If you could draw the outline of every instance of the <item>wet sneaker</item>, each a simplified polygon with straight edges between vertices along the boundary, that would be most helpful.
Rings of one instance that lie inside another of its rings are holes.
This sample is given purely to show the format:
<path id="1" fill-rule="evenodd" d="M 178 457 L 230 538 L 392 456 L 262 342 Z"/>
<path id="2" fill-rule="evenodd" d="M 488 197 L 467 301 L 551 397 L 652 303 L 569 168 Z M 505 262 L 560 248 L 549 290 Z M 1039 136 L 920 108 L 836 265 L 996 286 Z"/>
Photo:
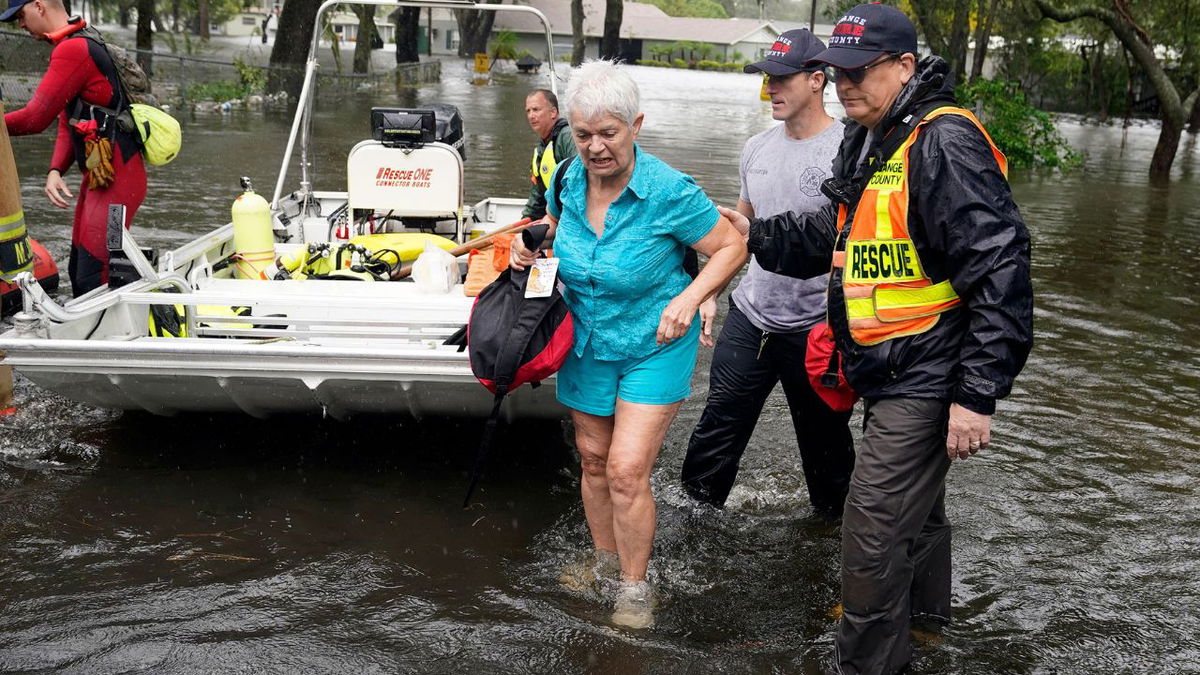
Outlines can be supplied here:
<path id="1" fill-rule="evenodd" d="M 621 627 L 638 630 L 649 628 L 654 624 L 654 617 L 653 612 L 655 603 L 653 590 L 647 581 L 623 581 L 618 589 L 613 613 L 611 619 L 612 623 Z"/>
<path id="2" fill-rule="evenodd" d="M 603 550 L 592 550 L 562 568 L 558 582 L 565 588 L 573 593 L 603 595 L 605 583 L 614 583 L 619 579 L 620 571 L 619 559 L 615 552 Z"/>

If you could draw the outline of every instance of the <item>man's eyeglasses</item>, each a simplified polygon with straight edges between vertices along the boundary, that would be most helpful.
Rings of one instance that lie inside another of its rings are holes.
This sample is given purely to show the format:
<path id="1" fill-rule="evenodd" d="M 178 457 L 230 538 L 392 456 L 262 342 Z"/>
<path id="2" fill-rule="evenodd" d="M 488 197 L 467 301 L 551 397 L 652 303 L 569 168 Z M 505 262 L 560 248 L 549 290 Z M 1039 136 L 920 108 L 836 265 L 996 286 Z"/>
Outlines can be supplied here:
<path id="1" fill-rule="evenodd" d="M 866 77 L 870 69 L 900 58 L 901 54 L 897 53 L 889 55 L 885 58 L 858 68 L 852 69 L 832 68 L 832 78 L 835 82 L 841 80 L 843 77 L 856 84 L 862 83 Z"/>

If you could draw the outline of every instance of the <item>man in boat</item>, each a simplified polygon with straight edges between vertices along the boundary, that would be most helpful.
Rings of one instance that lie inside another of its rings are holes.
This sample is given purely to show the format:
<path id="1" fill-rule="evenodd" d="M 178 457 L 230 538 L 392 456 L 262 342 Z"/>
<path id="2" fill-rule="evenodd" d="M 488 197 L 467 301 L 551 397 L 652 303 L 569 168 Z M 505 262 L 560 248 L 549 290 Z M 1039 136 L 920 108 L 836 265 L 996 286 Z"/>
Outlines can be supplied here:
<path id="1" fill-rule="evenodd" d="M 540 140 L 533 152 L 530 177 L 531 186 L 529 197 L 522 213 L 523 217 L 539 220 L 546 216 L 546 201 L 545 194 L 556 166 L 565 159 L 576 155 L 576 150 L 567 120 L 559 116 L 558 99 L 554 92 L 544 89 L 536 89 L 527 96 L 525 103 L 525 111 L 528 123 Z"/>
<path id="2" fill-rule="evenodd" d="M 835 412 L 814 392 L 805 367 L 809 331 L 825 317 L 828 274 L 801 280 L 767 271 L 751 259 L 748 270 L 730 297 L 729 310 L 713 353 L 707 404 L 690 439 L 682 470 L 682 485 L 695 500 L 723 507 L 735 480 L 739 464 L 765 402 L 777 383 L 781 383 L 789 406 L 811 502 L 816 513 L 834 518 L 841 514 L 854 462 L 853 443 L 848 424 L 851 412 Z M 783 32 L 761 62 L 745 66 L 746 73 L 764 72 L 776 126 L 747 140 L 740 164 L 741 191 L 736 211 L 748 217 L 765 217 L 788 211 L 815 211 L 830 204 L 820 190 L 820 183 L 831 176 L 831 165 L 843 136 L 844 126 L 826 113 L 823 101 L 826 79 L 822 66 L 805 64 L 826 46 L 805 28 Z"/>
<path id="3" fill-rule="evenodd" d="M 966 459 L 988 446 L 995 402 L 1008 394 L 1032 347 L 1033 296 L 1030 275 L 1030 239 L 1006 181 L 1006 160 L 974 116 L 954 101 L 946 61 L 933 56 L 918 60 L 916 29 L 903 12 L 882 4 L 863 4 L 850 9 L 836 24 L 827 49 L 809 62 L 832 68 L 838 96 L 851 120 L 825 191 L 834 204 L 817 212 L 790 212 L 751 221 L 731 208 L 722 210 L 748 237 L 748 248 L 765 270 L 806 279 L 829 273 L 828 316 L 849 382 L 865 399 L 863 438 L 853 471 L 842 524 L 842 617 L 835 642 L 836 673 L 899 673 L 910 661 L 909 627 L 914 615 L 947 621 L 950 615 L 950 527 L 944 506 L 945 478 L 954 459 Z"/>
<path id="4" fill-rule="evenodd" d="M 8 8 L 0 16 L 0 22 L 16 22 L 35 39 L 54 45 L 48 69 L 28 105 L 6 114 L 4 120 L 10 134 L 15 136 L 41 133 L 58 117 L 57 137 L 43 191 L 53 205 L 66 209 L 74 197 L 62 176 L 77 162 L 83 177 L 75 207 L 69 268 L 73 294 L 77 297 L 108 282 L 106 231 L 109 204 L 125 204 L 127 228 L 146 194 L 146 176 L 137 132 L 122 130 L 115 116 L 128 105 L 116 69 L 97 31 L 79 17 L 69 17 L 62 0 L 8 0 Z"/>

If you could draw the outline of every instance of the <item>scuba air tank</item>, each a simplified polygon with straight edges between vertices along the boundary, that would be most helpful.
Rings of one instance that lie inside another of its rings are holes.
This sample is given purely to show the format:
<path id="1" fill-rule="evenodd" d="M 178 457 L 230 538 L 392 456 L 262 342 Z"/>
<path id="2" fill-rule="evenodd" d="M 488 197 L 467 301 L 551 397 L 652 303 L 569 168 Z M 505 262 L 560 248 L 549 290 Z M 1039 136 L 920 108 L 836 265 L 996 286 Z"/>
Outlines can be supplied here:
<path id="1" fill-rule="evenodd" d="M 245 279 L 267 279 L 263 271 L 274 263 L 275 255 L 274 247 L 275 243 L 270 207 L 267 201 L 252 190 L 249 178 L 243 177 L 240 182 L 244 192 L 234 202 L 232 208 L 233 238 L 235 269 L 235 277 Z"/>

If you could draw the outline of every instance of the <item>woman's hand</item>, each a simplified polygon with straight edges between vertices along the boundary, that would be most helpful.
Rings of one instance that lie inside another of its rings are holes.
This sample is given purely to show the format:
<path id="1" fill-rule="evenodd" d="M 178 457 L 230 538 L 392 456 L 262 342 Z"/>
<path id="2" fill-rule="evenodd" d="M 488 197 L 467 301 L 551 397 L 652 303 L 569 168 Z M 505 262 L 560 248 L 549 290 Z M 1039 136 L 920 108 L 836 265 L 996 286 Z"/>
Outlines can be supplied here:
<path id="1" fill-rule="evenodd" d="M 70 205 L 66 198 L 73 198 L 73 194 L 70 191 L 58 170 L 50 170 L 47 175 L 44 191 L 51 203 L 60 208 L 66 209 Z"/>
<path id="2" fill-rule="evenodd" d="M 523 270 L 532 264 L 536 258 L 537 252 L 528 250 L 524 245 L 523 238 L 519 231 L 512 241 L 510 249 L 510 267 L 515 270 Z"/>
<path id="3" fill-rule="evenodd" d="M 667 307 L 662 312 L 659 326 L 656 332 L 656 343 L 660 345 L 668 344 L 672 341 L 686 334 L 691 326 L 693 318 L 697 310 L 698 303 L 690 299 L 686 291 L 671 300 Z"/>
<path id="4" fill-rule="evenodd" d="M 700 304 L 699 309 L 701 320 L 701 327 L 700 344 L 711 349 L 715 344 L 712 335 L 712 328 L 715 318 L 717 307 L 716 297 L 715 295 L 708 298 Z"/>

